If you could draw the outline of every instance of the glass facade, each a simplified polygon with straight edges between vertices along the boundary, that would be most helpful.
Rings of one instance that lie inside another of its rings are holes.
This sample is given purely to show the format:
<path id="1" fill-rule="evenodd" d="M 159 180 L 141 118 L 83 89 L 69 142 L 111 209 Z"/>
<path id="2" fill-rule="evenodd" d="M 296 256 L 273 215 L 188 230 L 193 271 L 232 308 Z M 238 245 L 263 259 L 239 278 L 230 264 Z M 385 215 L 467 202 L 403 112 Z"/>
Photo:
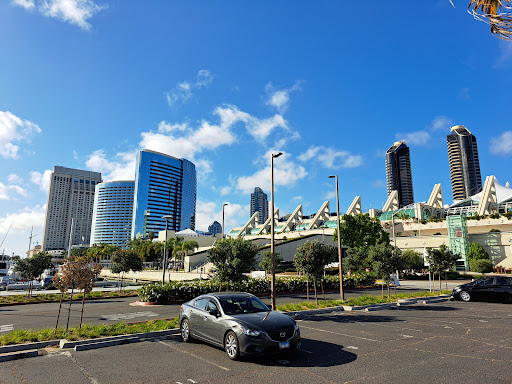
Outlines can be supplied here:
<path id="1" fill-rule="evenodd" d="M 131 232 L 134 197 L 134 181 L 117 181 L 98 184 L 96 187 L 93 216 L 91 235 L 91 245 L 104 243 L 102 244 L 116 245 L 122 248 L 126 248 L 131 236 Z"/>
<path id="2" fill-rule="evenodd" d="M 403 140 L 395 143 L 386 153 L 386 170 L 388 197 L 394 189 L 398 191 L 399 206 L 403 207 L 414 203 L 412 176 L 410 158 L 410 152 L 409 148 Z"/>
<path id="3" fill-rule="evenodd" d="M 138 153 L 136 168 L 134 203 L 131 238 L 141 235 L 146 238 L 149 232 L 153 232 L 157 235 L 160 230 L 165 230 L 165 220 L 161 217 L 168 216 L 168 229 L 178 231 L 186 229 L 195 229 L 196 200 L 196 176 L 195 165 L 188 160 L 175 158 L 164 154 L 148 150 L 143 150 Z"/>
<path id="4" fill-rule="evenodd" d="M 255 212 L 259 212 L 258 223 L 264 223 L 268 218 L 268 202 L 267 195 L 263 192 L 261 188 L 256 187 L 251 195 L 250 212 L 250 218 Z"/>

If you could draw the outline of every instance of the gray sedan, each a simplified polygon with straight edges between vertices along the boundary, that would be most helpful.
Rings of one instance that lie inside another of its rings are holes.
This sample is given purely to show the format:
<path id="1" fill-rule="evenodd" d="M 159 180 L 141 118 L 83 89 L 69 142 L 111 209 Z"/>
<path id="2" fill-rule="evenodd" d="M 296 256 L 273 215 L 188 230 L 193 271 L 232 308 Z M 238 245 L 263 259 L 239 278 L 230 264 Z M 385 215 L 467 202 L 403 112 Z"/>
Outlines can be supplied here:
<path id="1" fill-rule="evenodd" d="M 231 293 L 227 292 L 202 295 L 182 305 L 179 316 L 182 341 L 189 342 L 192 338 L 198 339 L 223 348 L 231 359 L 235 360 L 242 355 L 252 355 L 273 353 L 294 350 L 300 348 L 300 332 L 298 324 L 290 317 L 277 311 L 272 311 L 256 297 L 247 293 Z"/>

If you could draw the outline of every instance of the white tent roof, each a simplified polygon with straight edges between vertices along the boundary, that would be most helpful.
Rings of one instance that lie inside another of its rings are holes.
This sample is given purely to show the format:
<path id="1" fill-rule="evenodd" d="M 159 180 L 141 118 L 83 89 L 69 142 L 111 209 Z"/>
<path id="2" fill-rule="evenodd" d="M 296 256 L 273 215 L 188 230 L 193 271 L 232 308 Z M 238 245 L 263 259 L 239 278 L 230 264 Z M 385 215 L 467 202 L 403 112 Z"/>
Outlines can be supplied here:
<path id="1" fill-rule="evenodd" d="M 176 235 L 191 236 L 195 236 L 199 237 L 200 235 L 196 232 L 195 231 L 188 228 L 185 229 L 181 231 L 177 232 L 176 231 Z"/>

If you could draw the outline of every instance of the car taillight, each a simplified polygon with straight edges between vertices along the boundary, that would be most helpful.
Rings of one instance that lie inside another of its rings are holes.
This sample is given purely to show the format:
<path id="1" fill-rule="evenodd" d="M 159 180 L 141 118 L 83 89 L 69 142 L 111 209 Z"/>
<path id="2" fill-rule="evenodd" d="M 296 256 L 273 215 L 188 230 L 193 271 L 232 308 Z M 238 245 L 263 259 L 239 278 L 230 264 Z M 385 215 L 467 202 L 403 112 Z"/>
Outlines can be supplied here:
<path id="1" fill-rule="evenodd" d="M 183 306 L 182 304 L 180 307 L 180 312 L 182 310 Z"/>

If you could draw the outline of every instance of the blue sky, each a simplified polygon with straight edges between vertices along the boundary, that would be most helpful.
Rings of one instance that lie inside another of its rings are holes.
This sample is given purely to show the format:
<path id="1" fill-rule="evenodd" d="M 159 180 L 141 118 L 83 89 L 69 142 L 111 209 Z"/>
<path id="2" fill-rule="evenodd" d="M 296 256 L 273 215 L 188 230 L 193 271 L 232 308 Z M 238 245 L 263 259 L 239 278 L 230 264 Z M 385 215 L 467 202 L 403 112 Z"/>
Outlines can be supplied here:
<path id="1" fill-rule="evenodd" d="M 270 154 L 281 150 L 285 155 L 275 160 L 276 205 L 284 215 L 302 203 L 305 215 L 317 211 L 327 198 L 335 208 L 334 184 L 327 175 L 339 175 L 341 212 L 347 209 L 354 197 L 361 194 L 363 209 L 381 208 L 386 199 L 384 152 L 397 140 L 406 140 L 410 147 L 415 201 L 427 201 L 434 184 L 441 182 L 445 203 L 452 203 L 446 137 L 452 124 L 464 124 L 477 138 L 483 179 L 493 173 L 503 185 L 511 178 L 512 140 L 511 104 L 512 74 L 512 44 L 493 37 L 487 24 L 475 20 L 466 11 L 468 1 L 429 1 L 363 2 L 355 8 L 342 1 L 242 1 L 12 0 L 0 2 L 0 242 L 14 220 L 12 228 L 3 245 L 6 254 L 26 252 L 31 226 L 41 243 L 49 175 L 55 165 L 100 171 L 104 180 L 134 179 L 135 152 L 147 148 L 192 160 L 198 169 L 197 229 L 205 229 L 212 220 L 221 220 L 222 203 L 226 202 L 226 227 L 238 226 L 249 218 L 250 191 L 257 185 L 270 195 Z"/>

